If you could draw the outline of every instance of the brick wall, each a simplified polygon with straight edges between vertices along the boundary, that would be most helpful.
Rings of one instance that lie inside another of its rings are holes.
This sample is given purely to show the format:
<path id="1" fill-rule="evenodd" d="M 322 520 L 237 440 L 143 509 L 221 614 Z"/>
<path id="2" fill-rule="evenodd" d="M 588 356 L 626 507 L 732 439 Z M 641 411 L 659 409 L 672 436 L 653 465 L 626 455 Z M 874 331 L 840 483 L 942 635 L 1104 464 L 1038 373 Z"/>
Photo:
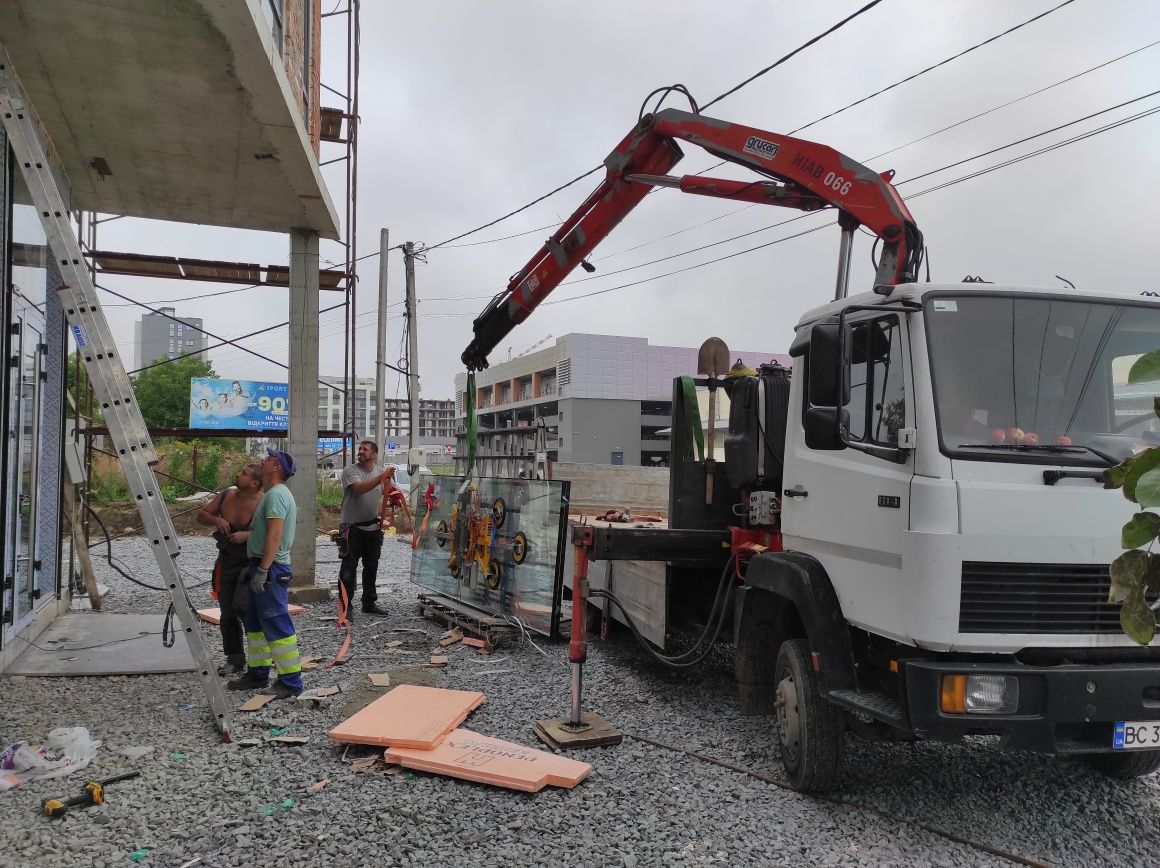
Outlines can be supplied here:
<path id="1" fill-rule="evenodd" d="M 283 61 L 294 99 L 303 115 L 311 143 L 317 155 L 319 151 L 319 131 L 320 117 L 318 109 L 320 94 L 321 0 L 283 0 Z M 304 62 L 309 55 L 309 70 Z"/>

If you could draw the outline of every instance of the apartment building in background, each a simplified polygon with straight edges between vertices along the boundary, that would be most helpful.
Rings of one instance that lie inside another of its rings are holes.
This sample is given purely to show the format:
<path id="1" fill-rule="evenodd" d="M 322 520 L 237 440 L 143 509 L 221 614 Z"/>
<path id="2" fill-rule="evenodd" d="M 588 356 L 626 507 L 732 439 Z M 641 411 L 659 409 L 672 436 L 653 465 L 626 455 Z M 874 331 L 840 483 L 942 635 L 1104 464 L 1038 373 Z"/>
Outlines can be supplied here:
<path id="1" fill-rule="evenodd" d="M 698 348 L 651 345 L 647 338 L 575 333 L 558 338 L 553 346 L 487 368 L 476 375 L 476 408 L 480 430 L 533 427 L 540 418 L 548 428 L 548 458 L 559 462 L 655 466 L 668 466 L 673 384 L 675 377 L 696 374 Z M 753 367 L 773 361 L 789 365 L 788 354 L 733 350 L 730 357 Z M 466 374 L 455 377 L 457 428 L 465 422 Z M 481 434 L 481 452 L 488 451 L 487 434 Z"/>
<path id="2" fill-rule="evenodd" d="M 385 397 L 382 417 L 376 413 L 374 379 L 359 378 L 355 385 L 353 430 L 356 437 L 377 440 L 378 434 L 378 418 L 382 418 L 388 450 L 393 442 L 396 452 L 404 452 L 409 448 L 410 418 L 408 399 L 404 397 Z M 419 407 L 419 446 L 432 451 L 446 451 L 455 441 L 455 402 L 451 399 L 420 398 Z M 343 381 L 342 377 L 324 376 L 319 379 L 327 385 L 318 387 L 318 423 L 321 430 L 343 431 L 344 416 L 343 395 Z"/>
<path id="3" fill-rule="evenodd" d="M 208 338 L 202 331 L 203 319 L 177 317 L 175 308 L 161 307 L 158 312 L 146 312 L 134 325 L 134 368 L 138 369 L 160 359 L 176 357 L 207 350 Z"/>

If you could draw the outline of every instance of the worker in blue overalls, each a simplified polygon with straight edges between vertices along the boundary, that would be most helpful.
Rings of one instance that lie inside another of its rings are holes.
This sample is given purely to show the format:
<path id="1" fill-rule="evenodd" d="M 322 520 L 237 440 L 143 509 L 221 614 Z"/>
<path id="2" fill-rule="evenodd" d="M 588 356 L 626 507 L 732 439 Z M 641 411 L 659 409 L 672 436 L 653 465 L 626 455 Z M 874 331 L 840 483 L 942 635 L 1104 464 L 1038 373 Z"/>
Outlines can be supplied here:
<path id="1" fill-rule="evenodd" d="M 288 611 L 288 590 L 291 578 L 290 551 L 294 538 L 297 508 L 294 499 L 285 482 L 297 472 L 296 460 L 289 453 L 271 448 L 262 463 L 262 476 L 266 493 L 254 513 L 247 548 L 249 560 L 249 601 L 245 621 L 248 648 L 246 673 L 226 685 L 233 690 L 259 689 L 280 699 L 299 695 L 303 688 L 298 642 L 293 622 Z M 277 681 L 267 689 L 270 668 L 277 670 Z"/>

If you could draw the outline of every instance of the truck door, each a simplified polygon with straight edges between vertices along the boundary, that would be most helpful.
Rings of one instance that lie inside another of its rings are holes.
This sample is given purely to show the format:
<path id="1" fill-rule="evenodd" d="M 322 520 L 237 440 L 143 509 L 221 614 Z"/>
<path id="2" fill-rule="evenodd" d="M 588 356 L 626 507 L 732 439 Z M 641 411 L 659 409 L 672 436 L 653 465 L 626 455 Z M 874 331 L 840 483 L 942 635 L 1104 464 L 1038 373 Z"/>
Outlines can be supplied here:
<path id="1" fill-rule="evenodd" d="M 796 360 L 791 401 L 796 402 L 797 425 L 791 422 L 784 474 L 782 524 L 786 548 L 805 552 L 817 558 L 827 570 L 838 595 L 846 619 L 853 624 L 906 641 L 900 597 L 902 540 L 909 523 L 909 491 L 913 468 L 913 451 L 904 449 L 893 454 L 897 460 L 848 448 L 838 451 L 815 451 L 807 448 L 800 420 L 808 405 L 808 352 Z M 876 316 L 868 313 L 852 321 L 849 442 L 897 449 L 901 429 L 913 427 L 913 391 L 905 320 L 896 315 Z"/>

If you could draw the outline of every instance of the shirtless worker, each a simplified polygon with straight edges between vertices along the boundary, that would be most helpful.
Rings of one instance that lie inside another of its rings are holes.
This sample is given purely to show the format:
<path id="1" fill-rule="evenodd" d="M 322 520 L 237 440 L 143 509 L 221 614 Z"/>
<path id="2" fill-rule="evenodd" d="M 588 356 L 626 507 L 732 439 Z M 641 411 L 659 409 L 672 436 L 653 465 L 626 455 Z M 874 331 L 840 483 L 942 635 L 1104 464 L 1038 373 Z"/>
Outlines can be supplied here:
<path id="1" fill-rule="evenodd" d="M 217 541 L 218 555 L 213 568 L 213 586 L 220 608 L 220 628 L 226 664 L 217 671 L 220 677 L 242 674 L 246 665 L 243 628 L 249 588 L 247 576 L 248 558 L 246 549 L 253 514 L 262 497 L 261 465 L 255 462 L 245 465 L 236 475 L 234 485 L 224 490 L 198 512 L 196 519 L 200 524 L 214 528 L 213 538 Z"/>

